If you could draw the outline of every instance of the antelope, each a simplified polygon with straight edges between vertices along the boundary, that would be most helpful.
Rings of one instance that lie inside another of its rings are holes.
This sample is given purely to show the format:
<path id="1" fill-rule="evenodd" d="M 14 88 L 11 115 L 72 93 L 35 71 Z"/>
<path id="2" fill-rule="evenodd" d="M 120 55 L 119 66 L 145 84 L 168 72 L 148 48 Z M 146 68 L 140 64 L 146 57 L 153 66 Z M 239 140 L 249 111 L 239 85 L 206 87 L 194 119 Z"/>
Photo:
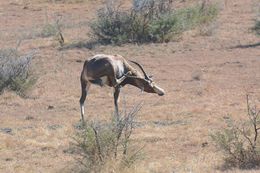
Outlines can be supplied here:
<path id="1" fill-rule="evenodd" d="M 138 66 L 144 75 L 142 77 L 141 73 L 131 66 L 126 59 L 119 55 L 112 55 L 98 54 L 87 60 L 84 63 L 80 78 L 81 84 L 81 92 L 82 90 L 80 101 L 81 115 L 81 119 L 84 123 L 84 103 L 89 90 L 91 84 L 95 84 L 102 87 L 106 85 L 114 88 L 114 101 L 115 111 L 118 120 L 118 101 L 120 90 L 120 88 L 128 84 L 136 87 L 148 93 L 156 93 L 160 96 L 164 95 L 165 93 L 163 89 L 156 85 L 156 83 L 152 80 L 152 76 L 148 76 L 141 65 L 134 61 L 129 61 Z"/>

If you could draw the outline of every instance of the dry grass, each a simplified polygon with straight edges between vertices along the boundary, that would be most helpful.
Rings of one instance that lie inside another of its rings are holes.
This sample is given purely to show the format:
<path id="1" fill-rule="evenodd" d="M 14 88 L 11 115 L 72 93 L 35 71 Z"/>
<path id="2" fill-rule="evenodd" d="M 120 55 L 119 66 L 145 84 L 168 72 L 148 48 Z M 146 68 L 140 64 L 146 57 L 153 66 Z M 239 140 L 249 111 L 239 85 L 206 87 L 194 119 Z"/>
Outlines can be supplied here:
<path id="1" fill-rule="evenodd" d="M 226 117 L 227 127 L 222 130 L 221 131 L 211 135 L 213 140 L 218 148 L 223 152 L 225 162 L 223 165 L 223 169 L 229 169 L 235 167 L 242 169 L 259 169 L 259 164 L 260 154 L 258 149 L 259 135 L 258 137 L 259 129 L 259 120 L 260 110 L 257 110 L 256 105 L 252 105 L 249 102 L 249 97 L 247 94 L 247 116 L 248 120 L 246 121 L 244 120 L 240 122 L 234 122 L 231 118 Z"/>
<path id="2" fill-rule="evenodd" d="M 249 93 L 258 98 L 257 106 L 259 103 L 260 94 L 259 57 L 259 47 L 238 48 L 230 49 L 235 46 L 253 44 L 259 42 L 259 38 L 253 33 L 248 32 L 248 28 L 253 27 L 255 14 L 251 13 L 252 4 L 243 0 L 230 0 L 220 12 L 215 33 L 211 35 L 204 37 L 191 31 L 185 32 L 178 41 L 165 44 L 135 45 L 126 45 L 118 47 L 108 46 L 98 46 L 93 49 L 78 48 L 62 50 L 58 50 L 51 38 L 40 38 L 26 39 L 19 49 L 21 53 L 25 53 L 34 48 L 38 48 L 39 52 L 32 62 L 35 66 L 35 72 L 39 77 L 31 94 L 34 99 L 23 99 L 11 92 L 4 92 L 0 97 L 0 128 L 12 128 L 12 134 L 0 131 L 0 172 L 71 172 L 75 163 L 73 151 L 69 150 L 71 139 L 74 133 L 74 125 L 80 120 L 80 114 L 78 101 L 80 96 L 79 76 L 85 59 L 97 53 L 120 54 L 127 58 L 140 62 L 148 72 L 154 75 L 154 79 L 167 93 L 163 98 L 152 94 L 143 94 L 137 89 L 129 86 L 122 89 L 122 97 L 126 97 L 129 106 L 137 102 L 144 101 L 144 106 L 137 120 L 140 124 L 133 135 L 134 141 L 144 146 L 144 160 L 125 172 L 222 172 L 217 168 L 223 162 L 222 156 L 217 154 L 216 150 L 210 141 L 209 134 L 214 130 L 221 129 L 225 126 L 224 121 L 227 112 L 231 114 L 235 120 L 243 118 L 245 110 L 244 99 L 245 93 Z M 87 23 L 95 17 L 97 9 L 101 7 L 104 2 L 99 0 L 80 3 L 55 3 L 44 1 L 28 1 L 27 8 L 23 8 L 21 1 L 0 1 L 1 10 L 0 22 L 9 24 L 2 25 L 0 31 L 0 48 L 14 47 L 18 39 L 25 33 L 30 33 L 32 28 L 41 29 L 45 21 L 45 8 L 47 8 L 51 21 L 55 20 L 54 14 L 61 14 L 64 24 L 76 27 L 65 27 L 63 33 L 68 42 L 87 39 L 89 31 Z M 104 121 L 109 119 L 108 113 L 113 111 L 113 100 L 111 88 L 101 88 L 92 86 L 86 102 L 86 119 Z M 177 7 L 183 7 L 195 1 L 173 1 Z M 259 172 L 259 170 L 250 170 L 246 171 L 235 169 L 226 172 Z M 127 7 L 133 1 L 125 1 Z M 193 76 L 195 72 L 200 72 L 201 74 Z M 28 115 L 34 118 L 28 120 Z M 50 105 L 53 109 L 47 109 Z"/>

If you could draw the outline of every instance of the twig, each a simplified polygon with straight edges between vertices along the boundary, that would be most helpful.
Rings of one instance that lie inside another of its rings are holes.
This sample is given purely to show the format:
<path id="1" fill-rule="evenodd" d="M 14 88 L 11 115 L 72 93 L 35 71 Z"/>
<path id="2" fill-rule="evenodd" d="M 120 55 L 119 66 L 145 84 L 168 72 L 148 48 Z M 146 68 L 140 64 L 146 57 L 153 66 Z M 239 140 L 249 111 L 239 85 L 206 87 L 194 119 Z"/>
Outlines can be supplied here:
<path id="1" fill-rule="evenodd" d="M 94 126 L 92 124 L 91 128 L 93 129 L 95 136 L 95 138 L 97 146 L 99 159 L 102 163 L 103 161 L 102 155 L 101 148 L 99 141 L 98 134 Z"/>

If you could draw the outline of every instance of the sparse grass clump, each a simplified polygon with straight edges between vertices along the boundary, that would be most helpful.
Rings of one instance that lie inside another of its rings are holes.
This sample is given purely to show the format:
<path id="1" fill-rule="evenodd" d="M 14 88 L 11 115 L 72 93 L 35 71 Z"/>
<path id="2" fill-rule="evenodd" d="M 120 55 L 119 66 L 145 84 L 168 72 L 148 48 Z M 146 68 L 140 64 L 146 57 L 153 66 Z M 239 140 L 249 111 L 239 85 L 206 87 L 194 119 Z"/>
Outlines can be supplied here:
<path id="1" fill-rule="evenodd" d="M 258 2 L 258 5 L 255 6 L 256 10 L 255 13 L 256 11 L 255 23 L 253 27 L 252 26 L 252 30 L 256 33 L 256 35 L 260 36 L 260 6 Z"/>
<path id="2" fill-rule="evenodd" d="M 255 22 L 255 26 L 254 26 L 253 30 L 255 30 L 256 34 L 260 36 L 260 20 L 259 20 Z"/>
<path id="3" fill-rule="evenodd" d="M 212 139 L 225 155 L 225 163 L 224 167 L 230 168 L 231 167 L 237 167 L 243 169 L 259 168 L 260 164 L 260 143 L 258 134 L 260 129 L 260 111 L 255 108 L 257 107 L 250 107 L 247 96 L 248 121 L 244 121 L 243 123 L 235 123 L 230 119 L 228 123 L 228 127 L 219 132 L 212 135 Z"/>
<path id="4" fill-rule="evenodd" d="M 131 167 L 140 156 L 140 152 L 142 148 L 140 148 L 132 144 L 131 136 L 134 126 L 134 119 L 136 115 L 140 108 L 140 105 L 133 108 L 129 113 L 127 113 L 118 120 L 113 120 L 107 123 L 95 122 L 86 122 L 82 129 L 77 132 L 75 139 L 76 143 L 75 148 L 77 152 L 80 156 L 78 159 L 79 163 L 83 166 L 83 172 L 121 172 L 125 169 Z"/>
<path id="5" fill-rule="evenodd" d="M 58 27 L 54 24 L 49 23 L 45 24 L 42 28 L 41 33 L 40 31 L 40 36 L 46 38 L 44 37 L 49 37 L 57 35 L 58 31 L 59 33 Z"/>
<path id="6" fill-rule="evenodd" d="M 205 3 L 191 7 L 180 9 L 172 10 L 172 0 L 161 0 L 157 1 L 153 0 L 135 0 L 132 8 L 128 10 L 123 10 L 120 5 L 117 5 L 114 1 L 110 1 L 106 6 L 98 12 L 97 18 L 91 25 L 92 32 L 96 39 L 103 43 L 111 43 L 115 44 L 130 43 L 159 42 L 168 42 L 175 36 L 187 30 L 192 29 L 197 26 L 209 24 L 211 22 L 216 18 L 218 11 L 216 4 L 209 4 L 205 5 Z"/>
<path id="7" fill-rule="evenodd" d="M 2 93 L 5 88 L 14 91 L 18 94 L 22 96 L 25 96 L 25 92 L 35 83 L 35 77 L 32 76 L 30 72 L 31 61 L 33 57 L 35 54 L 35 52 L 31 52 L 25 55 L 21 56 L 16 49 L 1 49 L 0 52 L 0 67 L 1 65 L 0 72 L 0 93 Z"/>
<path id="8" fill-rule="evenodd" d="M 61 47 L 64 45 L 64 39 L 61 29 L 61 23 L 60 25 L 59 20 L 56 20 L 55 23 L 51 23 L 47 22 L 46 23 L 42 28 L 42 29 L 39 34 L 39 36 L 44 38 L 48 37 L 52 37 L 58 42 Z"/>

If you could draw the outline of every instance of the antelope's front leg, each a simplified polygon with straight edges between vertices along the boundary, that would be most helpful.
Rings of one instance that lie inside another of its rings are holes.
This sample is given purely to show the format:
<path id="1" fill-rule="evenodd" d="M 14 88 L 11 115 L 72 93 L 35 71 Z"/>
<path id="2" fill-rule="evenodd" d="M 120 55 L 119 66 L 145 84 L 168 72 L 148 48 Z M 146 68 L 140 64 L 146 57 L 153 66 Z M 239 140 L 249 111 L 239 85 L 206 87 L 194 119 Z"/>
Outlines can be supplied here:
<path id="1" fill-rule="evenodd" d="M 84 124 L 85 120 L 84 122 L 84 103 L 86 99 L 86 98 L 90 85 L 89 83 L 81 80 L 81 91 L 82 91 L 80 100 L 79 103 L 80 101 L 81 116 L 82 123 Z"/>

